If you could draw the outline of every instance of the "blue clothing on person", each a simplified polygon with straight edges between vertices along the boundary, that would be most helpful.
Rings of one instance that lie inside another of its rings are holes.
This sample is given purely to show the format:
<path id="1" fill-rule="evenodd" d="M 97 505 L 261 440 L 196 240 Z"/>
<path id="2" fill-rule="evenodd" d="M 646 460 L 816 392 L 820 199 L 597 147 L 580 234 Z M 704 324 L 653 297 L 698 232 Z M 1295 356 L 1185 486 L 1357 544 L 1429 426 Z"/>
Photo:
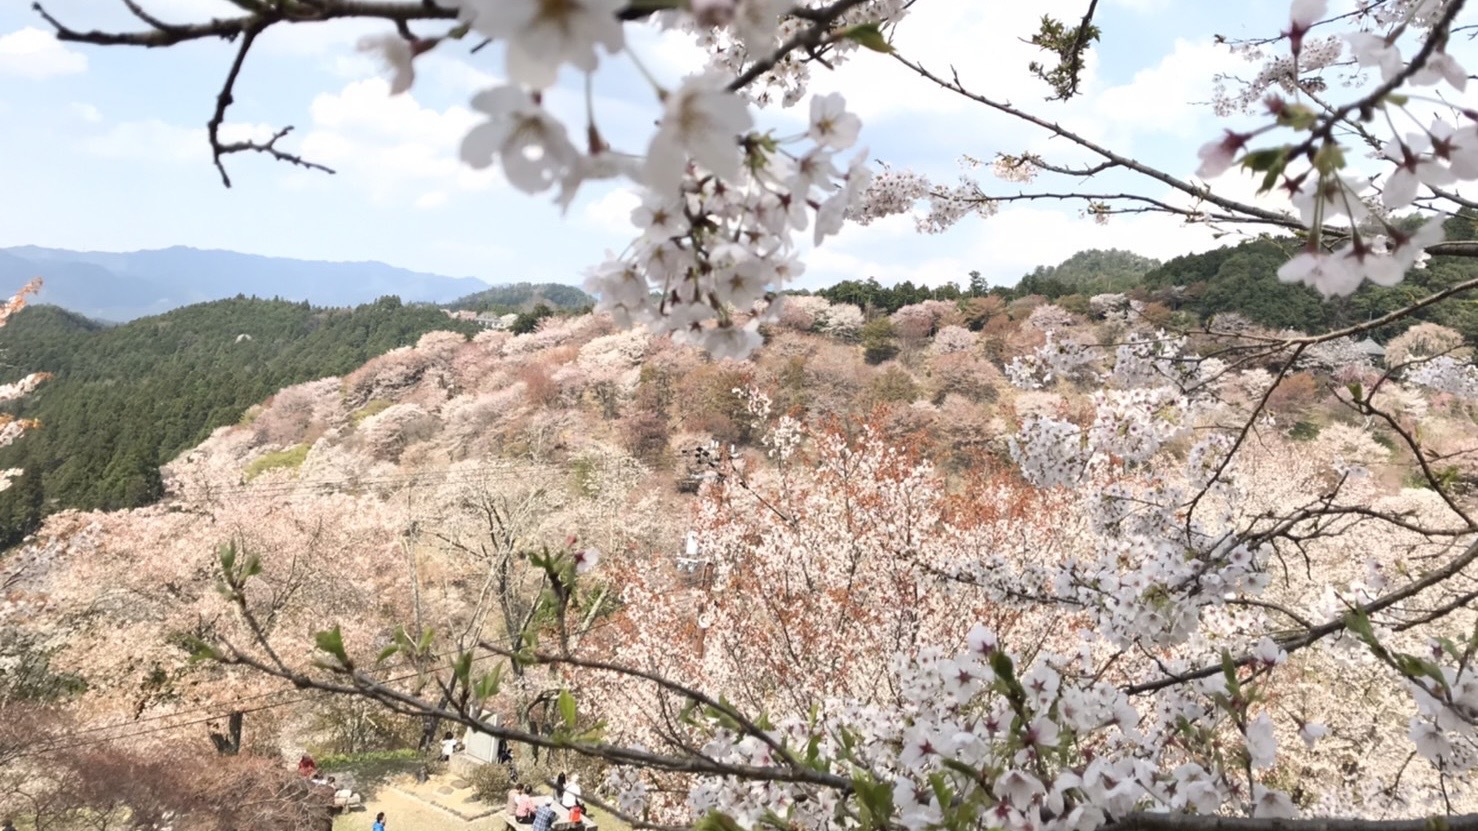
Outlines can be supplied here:
<path id="1" fill-rule="evenodd" d="M 383 822 L 378 820 L 372 824 L 372 831 L 385 831 L 385 827 Z"/>
<path id="2" fill-rule="evenodd" d="M 557 812 L 552 803 L 546 802 L 536 811 L 533 822 L 533 831 L 550 831 L 557 818 Z"/>

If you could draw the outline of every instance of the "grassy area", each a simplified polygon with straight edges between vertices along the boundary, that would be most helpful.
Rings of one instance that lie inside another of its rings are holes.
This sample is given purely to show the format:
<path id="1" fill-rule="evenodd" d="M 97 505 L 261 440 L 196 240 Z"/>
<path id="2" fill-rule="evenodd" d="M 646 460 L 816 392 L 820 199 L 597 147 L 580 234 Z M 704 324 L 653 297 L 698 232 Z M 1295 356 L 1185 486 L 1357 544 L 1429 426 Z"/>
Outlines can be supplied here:
<path id="1" fill-rule="evenodd" d="M 361 793 L 366 793 L 391 777 L 402 774 L 414 774 L 423 762 L 420 756 L 414 749 L 380 751 L 355 754 L 322 756 L 318 761 L 320 768 L 329 775 L 351 775 Z"/>
<path id="2" fill-rule="evenodd" d="M 245 471 L 245 479 L 249 481 L 270 470 L 282 468 L 295 469 L 303 464 L 310 449 L 309 444 L 303 443 L 282 451 L 270 452 L 252 461 Z"/>

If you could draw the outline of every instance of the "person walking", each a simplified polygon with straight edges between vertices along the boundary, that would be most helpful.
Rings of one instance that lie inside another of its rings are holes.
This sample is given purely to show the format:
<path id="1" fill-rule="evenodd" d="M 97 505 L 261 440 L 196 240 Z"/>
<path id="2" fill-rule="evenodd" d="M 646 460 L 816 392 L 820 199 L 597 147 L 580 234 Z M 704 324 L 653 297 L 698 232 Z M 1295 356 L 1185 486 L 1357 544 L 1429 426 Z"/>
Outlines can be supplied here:
<path id="1" fill-rule="evenodd" d="M 378 812 L 376 816 L 375 820 L 372 826 L 372 831 L 386 831 L 385 818 L 385 814 L 382 812 Z"/>

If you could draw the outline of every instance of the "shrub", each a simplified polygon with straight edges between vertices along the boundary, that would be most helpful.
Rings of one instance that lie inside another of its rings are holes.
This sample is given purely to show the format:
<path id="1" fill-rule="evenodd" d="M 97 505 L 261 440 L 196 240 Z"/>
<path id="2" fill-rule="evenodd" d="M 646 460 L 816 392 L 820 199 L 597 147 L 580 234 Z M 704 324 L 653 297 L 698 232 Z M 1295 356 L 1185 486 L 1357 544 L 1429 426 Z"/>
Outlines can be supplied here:
<path id="1" fill-rule="evenodd" d="M 910 403 L 918 397 L 918 386 L 908 372 L 896 364 L 889 366 L 874 379 L 869 390 L 872 401 L 878 403 Z"/>
<path id="2" fill-rule="evenodd" d="M 861 329 L 861 341 L 866 362 L 874 365 L 879 364 L 896 356 L 899 350 L 894 333 L 894 323 L 888 318 L 880 317 L 866 323 Z"/>
<path id="3" fill-rule="evenodd" d="M 1290 431 L 1290 438 L 1297 441 L 1310 441 L 1318 437 L 1320 430 L 1318 426 L 1311 422 L 1307 421 L 1300 421 L 1295 423 Z"/>
<path id="4" fill-rule="evenodd" d="M 467 778 L 473 792 L 480 801 L 492 805 L 502 805 L 506 803 L 507 795 L 513 784 L 508 765 L 490 763 L 478 765 Z"/>

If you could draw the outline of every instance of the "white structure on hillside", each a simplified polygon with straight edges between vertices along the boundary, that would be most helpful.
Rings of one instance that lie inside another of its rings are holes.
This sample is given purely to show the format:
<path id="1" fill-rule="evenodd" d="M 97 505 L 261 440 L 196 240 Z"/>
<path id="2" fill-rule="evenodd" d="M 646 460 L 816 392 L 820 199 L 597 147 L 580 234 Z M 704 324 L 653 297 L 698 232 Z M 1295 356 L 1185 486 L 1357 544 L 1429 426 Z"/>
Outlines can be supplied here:
<path id="1" fill-rule="evenodd" d="M 464 753 L 481 763 L 490 763 L 496 760 L 498 740 L 494 736 L 468 727 L 464 733 L 462 741 L 464 746 Z M 495 726 L 499 726 L 499 715 L 487 711 L 483 711 L 480 716 L 480 720 Z"/>

